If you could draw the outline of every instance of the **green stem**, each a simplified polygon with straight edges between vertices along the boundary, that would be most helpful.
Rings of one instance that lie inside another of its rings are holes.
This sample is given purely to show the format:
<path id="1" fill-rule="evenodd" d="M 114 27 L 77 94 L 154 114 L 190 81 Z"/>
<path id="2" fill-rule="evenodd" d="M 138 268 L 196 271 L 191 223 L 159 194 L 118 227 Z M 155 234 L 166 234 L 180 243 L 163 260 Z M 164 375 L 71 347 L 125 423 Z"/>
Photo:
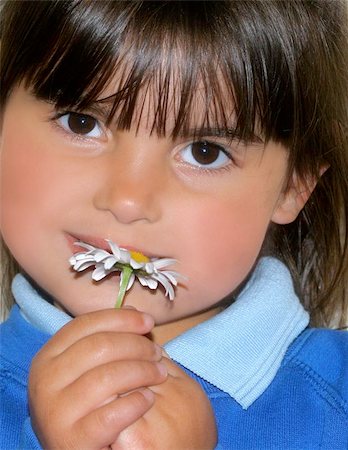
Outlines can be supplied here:
<path id="1" fill-rule="evenodd" d="M 125 296 L 128 283 L 133 271 L 132 267 L 124 266 L 122 273 L 123 274 L 117 299 L 115 304 L 115 308 L 117 309 L 121 307 Z"/>

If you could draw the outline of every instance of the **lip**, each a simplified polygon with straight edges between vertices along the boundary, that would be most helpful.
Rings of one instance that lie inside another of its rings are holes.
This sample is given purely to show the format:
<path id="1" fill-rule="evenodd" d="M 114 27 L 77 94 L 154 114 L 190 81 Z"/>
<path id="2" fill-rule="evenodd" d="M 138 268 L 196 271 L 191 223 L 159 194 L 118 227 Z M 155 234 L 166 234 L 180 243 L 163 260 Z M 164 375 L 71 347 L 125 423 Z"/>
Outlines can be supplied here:
<path id="1" fill-rule="evenodd" d="M 100 238 L 95 236 L 89 235 L 75 234 L 69 233 L 65 233 L 68 244 L 73 254 L 80 252 L 84 252 L 87 250 L 75 243 L 81 241 L 106 251 L 111 252 L 109 245 L 106 238 Z M 138 248 L 132 246 L 124 245 L 120 245 L 114 241 L 120 248 L 130 251 L 133 251 L 141 253 L 146 256 L 150 259 L 156 259 L 161 257 L 151 254 Z M 108 239 L 111 241 L 113 239 Z"/>

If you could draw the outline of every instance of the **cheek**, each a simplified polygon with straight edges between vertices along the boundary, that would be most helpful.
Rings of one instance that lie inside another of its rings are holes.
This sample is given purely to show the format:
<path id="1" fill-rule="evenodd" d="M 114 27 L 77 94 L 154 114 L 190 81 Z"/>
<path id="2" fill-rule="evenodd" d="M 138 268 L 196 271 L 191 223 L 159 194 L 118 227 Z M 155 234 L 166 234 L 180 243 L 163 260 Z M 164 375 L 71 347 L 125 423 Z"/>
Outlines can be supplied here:
<path id="1" fill-rule="evenodd" d="M 185 227 L 186 233 L 191 233 L 182 241 L 189 242 L 186 251 L 188 263 L 187 267 L 190 272 L 189 278 L 200 291 L 197 295 L 220 299 L 226 296 L 237 287 L 248 274 L 256 260 L 262 245 L 269 223 L 269 213 L 267 208 L 260 209 L 254 201 L 248 196 L 241 196 L 241 198 L 223 202 L 219 202 L 214 199 L 204 203 L 204 207 L 194 207 L 194 213 L 190 215 Z"/>
<path id="2" fill-rule="evenodd" d="M 46 160 L 38 155 L 42 154 L 36 142 L 31 140 L 26 134 L 22 136 L 8 129 L 5 135 L 1 151 L 1 232 L 5 241 L 16 256 L 20 248 L 23 253 L 28 245 L 32 248 L 39 243 L 39 235 L 38 231 L 49 217 L 52 210 L 52 192 L 51 187 L 54 182 L 54 178 L 50 172 Z"/>

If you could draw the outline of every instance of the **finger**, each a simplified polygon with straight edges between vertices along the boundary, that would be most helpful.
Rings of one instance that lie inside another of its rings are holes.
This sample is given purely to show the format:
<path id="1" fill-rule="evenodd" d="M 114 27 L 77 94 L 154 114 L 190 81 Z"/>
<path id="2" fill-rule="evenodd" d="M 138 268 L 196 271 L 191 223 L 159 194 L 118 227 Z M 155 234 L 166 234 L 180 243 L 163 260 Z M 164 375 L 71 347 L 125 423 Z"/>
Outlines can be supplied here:
<path id="1" fill-rule="evenodd" d="M 87 448 L 100 448 L 109 446 L 114 442 L 122 431 L 141 417 L 150 409 L 154 402 L 154 394 L 148 389 L 142 389 L 131 393 L 123 397 L 121 397 L 93 411 L 78 422 L 80 448 L 82 448 L 85 442 Z"/>
<path id="2" fill-rule="evenodd" d="M 51 339 L 45 346 L 45 354 L 48 356 L 55 356 L 61 353 L 79 339 L 89 335 L 104 331 L 125 332 L 134 333 L 142 335 L 150 332 L 154 325 L 154 320 L 150 315 L 131 309 L 107 309 L 81 315 L 76 318 L 67 324 L 59 331 Z"/>
<path id="3" fill-rule="evenodd" d="M 192 389 L 196 387 L 197 383 L 180 367 L 176 363 L 170 359 L 163 357 L 161 360 L 161 364 L 165 365 L 167 372 L 167 380 L 165 385 L 159 384 L 150 386 L 152 390 L 155 394 L 159 394 L 163 393 L 163 389 L 173 386 L 178 395 L 182 390 L 182 388 L 186 388 L 191 385 Z"/>
<path id="4" fill-rule="evenodd" d="M 186 373 L 177 363 L 173 361 L 167 353 L 162 349 L 162 357 L 161 362 L 166 366 L 168 373 L 168 375 L 174 378 L 190 377 Z"/>
<path id="5" fill-rule="evenodd" d="M 169 355 L 164 348 L 161 347 L 162 351 L 162 356 L 165 357 L 170 360 L 171 359 Z"/>
<path id="6" fill-rule="evenodd" d="M 70 383 L 84 373 L 93 368 L 111 362 L 119 361 L 123 360 L 158 361 L 162 358 L 162 352 L 161 347 L 151 341 L 146 337 L 134 334 L 124 333 L 102 332 L 82 338 L 73 344 L 64 352 L 56 357 L 52 361 L 52 371 L 61 374 L 60 378 L 55 378 L 60 388 Z"/>
<path id="7" fill-rule="evenodd" d="M 173 378 L 184 378 L 188 380 L 192 380 L 192 378 L 174 361 L 173 361 L 163 348 L 161 348 L 162 352 L 162 356 L 161 363 L 163 363 L 166 367 L 168 372 L 168 376 L 172 377 Z"/>
<path id="8" fill-rule="evenodd" d="M 116 363 L 109 363 L 95 368 L 87 372 L 64 389 L 60 395 L 60 400 L 63 402 L 72 398 L 78 399 L 79 409 L 85 415 L 107 402 L 112 398 L 118 397 L 140 388 L 157 385 L 165 381 L 167 377 L 167 371 L 166 366 L 161 363 L 144 361 L 121 361 Z"/>

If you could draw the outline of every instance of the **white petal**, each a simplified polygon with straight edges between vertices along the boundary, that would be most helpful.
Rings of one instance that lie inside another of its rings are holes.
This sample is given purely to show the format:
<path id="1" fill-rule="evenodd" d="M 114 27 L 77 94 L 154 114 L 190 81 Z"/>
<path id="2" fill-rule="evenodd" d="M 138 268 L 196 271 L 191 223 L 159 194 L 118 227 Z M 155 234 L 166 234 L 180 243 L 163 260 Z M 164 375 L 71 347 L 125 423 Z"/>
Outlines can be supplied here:
<path id="1" fill-rule="evenodd" d="M 153 260 L 152 262 L 155 268 L 157 269 L 161 269 L 170 265 L 177 263 L 178 262 L 174 259 L 168 258 L 160 258 L 162 259 Z"/>
<path id="2" fill-rule="evenodd" d="M 76 241 L 78 242 L 74 242 L 74 245 L 84 248 L 85 248 L 90 251 L 96 250 L 95 249 L 95 247 L 89 244 L 85 243 L 81 241 Z"/>
<path id="3" fill-rule="evenodd" d="M 92 279 L 96 281 L 100 281 L 102 279 L 108 274 L 107 271 L 105 271 L 103 266 L 102 265 L 98 265 L 95 269 L 92 274 Z"/>
<path id="4" fill-rule="evenodd" d="M 73 256 L 69 258 L 69 264 L 73 266 L 76 262 L 76 260 L 75 256 Z"/>
<path id="5" fill-rule="evenodd" d="M 152 275 L 154 271 L 154 264 L 151 262 L 147 262 L 149 263 L 146 263 L 144 268 L 146 272 L 150 275 Z"/>
<path id="6" fill-rule="evenodd" d="M 145 277 L 141 275 L 138 274 L 136 275 L 139 281 L 142 285 L 143 286 L 148 287 L 151 289 L 156 289 L 158 285 L 158 281 L 150 277 Z"/>
<path id="7" fill-rule="evenodd" d="M 78 253 L 73 256 L 76 260 L 81 260 L 85 259 L 94 260 L 93 256 L 90 255 L 89 252 L 85 252 L 83 253 Z"/>
<path id="8" fill-rule="evenodd" d="M 165 295 L 170 297 L 168 298 L 171 300 L 173 300 L 175 296 L 174 288 L 173 287 L 170 283 L 167 283 L 164 287 L 166 288 L 166 292 Z"/>
<path id="9" fill-rule="evenodd" d="M 161 271 L 161 275 L 162 273 L 173 285 L 177 286 L 178 280 L 180 278 L 180 274 L 176 273 L 178 272 L 165 271 Z"/>
<path id="10" fill-rule="evenodd" d="M 137 274 L 136 277 L 142 286 L 143 286 L 147 287 L 148 285 L 147 278 L 144 277 L 144 276 Z"/>
<path id="11" fill-rule="evenodd" d="M 120 249 L 115 243 L 110 240 L 105 240 L 107 241 L 110 248 L 112 252 L 118 261 L 119 260 L 121 259 L 121 254 Z"/>
<path id="12" fill-rule="evenodd" d="M 94 259 L 93 255 L 89 255 L 88 253 L 78 253 L 72 257 L 75 258 L 76 262 L 79 261 L 94 261 Z"/>
<path id="13" fill-rule="evenodd" d="M 76 263 L 73 268 L 77 271 L 82 271 L 86 269 L 95 265 L 95 263 L 94 262 L 84 261 L 80 261 Z"/>
<path id="14" fill-rule="evenodd" d="M 127 292 L 133 285 L 135 280 L 135 276 L 133 272 L 128 282 L 127 288 Z"/>
<path id="15" fill-rule="evenodd" d="M 103 261 L 104 268 L 107 270 L 111 269 L 114 265 L 118 262 L 115 257 L 110 255 L 107 259 Z"/>
<path id="16" fill-rule="evenodd" d="M 131 257 L 129 252 L 125 249 L 120 248 L 120 259 L 119 261 L 124 264 L 129 264 L 130 262 Z"/>
<path id="17" fill-rule="evenodd" d="M 156 289 L 158 286 L 158 281 L 152 278 L 148 278 L 147 280 L 148 286 L 151 289 Z"/>
<path id="18" fill-rule="evenodd" d="M 169 296 L 170 300 L 173 300 L 175 295 L 174 290 L 171 284 L 167 279 L 167 278 L 160 273 L 157 273 L 152 276 L 165 288 L 166 291 L 164 295 Z"/>
<path id="19" fill-rule="evenodd" d="M 94 257 L 97 263 L 103 261 L 108 258 L 111 257 L 111 254 L 108 252 L 104 250 L 99 250 L 94 253 Z"/>
<path id="20" fill-rule="evenodd" d="M 132 268 L 136 270 L 137 270 L 144 267 L 145 263 L 140 263 L 136 261 L 132 258 L 131 257 L 129 263 Z"/>

